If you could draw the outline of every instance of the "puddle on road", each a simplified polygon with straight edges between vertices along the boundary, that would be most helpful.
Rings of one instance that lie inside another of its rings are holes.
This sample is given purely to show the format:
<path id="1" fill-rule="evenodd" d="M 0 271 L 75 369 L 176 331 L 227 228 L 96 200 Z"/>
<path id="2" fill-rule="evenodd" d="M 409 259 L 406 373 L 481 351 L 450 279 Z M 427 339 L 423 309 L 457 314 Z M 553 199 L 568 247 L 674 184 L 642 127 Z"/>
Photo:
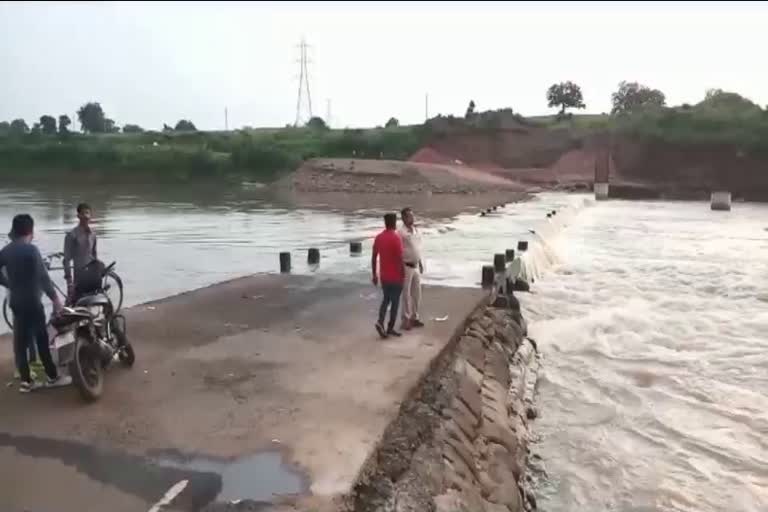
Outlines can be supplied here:
<path id="1" fill-rule="evenodd" d="M 231 460 L 197 456 L 191 457 L 176 453 L 161 455 L 152 459 L 155 464 L 161 467 L 205 473 L 215 473 L 221 477 L 221 489 L 215 501 L 251 500 L 256 501 L 271 501 L 275 495 L 285 495 L 303 493 L 309 485 L 305 478 L 292 468 L 284 464 L 282 456 L 279 452 L 266 452 Z"/>
<path id="2" fill-rule="evenodd" d="M 53 459 L 72 467 L 89 479 L 117 488 L 123 492 L 137 496 L 151 504 L 156 502 L 173 486 L 183 479 L 188 481 L 187 487 L 173 502 L 173 510 L 196 511 L 211 503 L 222 501 L 247 500 L 263 503 L 272 501 L 278 495 L 293 495 L 308 492 L 309 480 L 294 468 L 285 464 L 279 452 L 270 451 L 234 459 L 212 458 L 169 451 L 158 452 L 148 457 L 102 451 L 84 443 L 27 436 L 18 436 L 0 433 L 0 447 L 13 447 L 20 455 L 41 459 Z"/>

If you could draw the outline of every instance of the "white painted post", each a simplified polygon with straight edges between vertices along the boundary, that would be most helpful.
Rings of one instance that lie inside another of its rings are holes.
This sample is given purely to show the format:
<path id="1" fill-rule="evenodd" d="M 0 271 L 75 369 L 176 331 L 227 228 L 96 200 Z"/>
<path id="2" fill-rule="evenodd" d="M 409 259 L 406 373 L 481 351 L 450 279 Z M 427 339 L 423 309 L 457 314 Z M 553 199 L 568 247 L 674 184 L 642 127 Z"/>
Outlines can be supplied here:
<path id="1" fill-rule="evenodd" d="M 595 182 L 594 185 L 595 198 L 598 200 L 608 199 L 609 189 L 609 182 L 603 182 L 599 183 Z"/>
<path id="2" fill-rule="evenodd" d="M 711 210 L 722 211 L 731 211 L 731 193 L 727 191 L 716 191 L 711 193 Z"/>

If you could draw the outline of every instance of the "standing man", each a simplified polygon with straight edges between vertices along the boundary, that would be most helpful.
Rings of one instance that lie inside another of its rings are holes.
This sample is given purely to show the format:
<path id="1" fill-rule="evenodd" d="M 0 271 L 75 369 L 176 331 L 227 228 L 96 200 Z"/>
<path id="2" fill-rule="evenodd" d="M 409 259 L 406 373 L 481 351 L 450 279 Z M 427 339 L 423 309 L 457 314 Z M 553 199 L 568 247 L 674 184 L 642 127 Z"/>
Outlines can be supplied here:
<path id="1" fill-rule="evenodd" d="M 421 286 L 421 276 L 424 270 L 421 249 L 421 235 L 415 225 L 415 218 L 411 208 L 404 208 L 401 212 L 401 217 L 403 224 L 399 231 L 403 246 L 403 256 L 405 276 L 403 292 L 402 325 L 402 330 L 409 330 L 414 327 L 423 327 L 424 325 L 420 318 Z"/>
<path id="2" fill-rule="evenodd" d="M 38 360 L 35 344 L 34 343 L 29 345 L 28 350 L 28 363 L 30 367 L 30 372 L 32 380 L 37 380 L 37 375 L 41 375 L 43 371 L 43 367 Z M 7 287 L 8 279 L 7 268 L 2 268 L 0 271 L 0 283 L 3 287 Z M 18 370 L 18 364 L 15 364 L 16 369 L 14 373 L 14 380 L 20 380 L 20 374 Z M 12 230 L 8 235 L 10 243 L 14 241 L 14 234 Z M 10 302 L 10 291 L 8 291 L 8 297 Z"/>
<path id="3" fill-rule="evenodd" d="M 380 279 L 383 293 L 383 299 L 379 311 L 379 316 L 375 327 L 382 339 L 392 336 L 398 337 L 402 335 L 395 330 L 395 326 L 404 279 L 403 250 L 402 242 L 396 230 L 397 218 L 395 213 L 388 213 L 384 216 L 385 230 L 376 236 L 373 247 L 372 258 L 372 281 L 374 285 L 378 285 Z M 387 330 L 383 329 L 387 308 L 390 308 L 390 315 Z M 380 258 L 380 273 L 377 275 L 377 262 Z"/>
<path id="4" fill-rule="evenodd" d="M 71 382 L 71 378 L 60 377 L 51 356 L 44 308 L 41 299 L 43 291 L 53 303 L 54 312 L 58 312 L 63 306 L 55 291 L 38 249 L 31 243 L 34 235 L 34 222 L 32 217 L 23 213 L 13 218 L 11 236 L 13 241 L 0 251 L 0 283 L 10 289 L 10 306 L 14 316 L 14 353 L 21 380 L 19 392 L 28 392 L 34 389 L 35 385 L 31 377 L 29 363 L 27 358 L 29 346 L 36 341 L 38 353 L 48 377 L 47 386 L 67 385 Z M 6 276 L 1 272 L 6 269 Z"/>
<path id="5" fill-rule="evenodd" d="M 87 289 L 93 287 L 92 273 L 89 273 L 86 267 L 97 259 L 97 242 L 96 235 L 90 227 L 92 211 L 89 205 L 81 202 L 77 207 L 78 225 L 65 235 L 63 264 L 65 279 L 67 283 L 67 292 L 69 301 L 74 302 L 76 298 L 93 290 Z M 74 265 L 74 274 L 72 269 Z"/>

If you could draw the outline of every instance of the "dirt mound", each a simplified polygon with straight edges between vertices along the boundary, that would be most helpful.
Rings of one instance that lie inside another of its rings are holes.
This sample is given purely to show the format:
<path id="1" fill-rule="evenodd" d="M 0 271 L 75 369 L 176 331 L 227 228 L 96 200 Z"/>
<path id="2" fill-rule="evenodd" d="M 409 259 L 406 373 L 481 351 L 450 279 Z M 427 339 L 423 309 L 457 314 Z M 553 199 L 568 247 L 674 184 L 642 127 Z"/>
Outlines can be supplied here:
<path id="1" fill-rule="evenodd" d="M 439 194 L 467 194 L 494 191 L 501 189 L 519 191 L 524 190 L 520 185 L 498 176 L 466 166 L 380 160 L 350 159 L 315 159 L 304 163 L 291 177 L 291 187 L 297 191 L 316 192 L 393 193 L 406 193 L 427 192 Z"/>
<path id="2" fill-rule="evenodd" d="M 454 165 L 459 164 L 462 162 L 450 157 L 439 152 L 433 148 L 428 146 L 425 146 L 417 151 L 416 153 L 409 158 L 408 162 L 413 162 L 433 164 L 437 164 Z"/>

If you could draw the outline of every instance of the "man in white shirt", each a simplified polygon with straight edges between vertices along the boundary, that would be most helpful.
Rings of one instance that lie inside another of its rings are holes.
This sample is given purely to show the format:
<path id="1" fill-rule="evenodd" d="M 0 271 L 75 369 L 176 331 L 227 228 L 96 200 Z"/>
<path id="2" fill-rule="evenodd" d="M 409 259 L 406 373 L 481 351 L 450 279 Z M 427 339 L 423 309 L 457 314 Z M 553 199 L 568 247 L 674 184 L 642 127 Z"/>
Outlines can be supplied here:
<path id="1" fill-rule="evenodd" d="M 408 330 L 425 326 L 420 318 L 421 286 L 421 276 L 424 270 L 421 249 L 421 235 L 415 225 L 414 215 L 411 208 L 405 208 L 401 211 L 402 225 L 399 231 L 403 244 L 403 260 L 405 268 L 405 278 L 402 295 L 402 330 Z"/>

